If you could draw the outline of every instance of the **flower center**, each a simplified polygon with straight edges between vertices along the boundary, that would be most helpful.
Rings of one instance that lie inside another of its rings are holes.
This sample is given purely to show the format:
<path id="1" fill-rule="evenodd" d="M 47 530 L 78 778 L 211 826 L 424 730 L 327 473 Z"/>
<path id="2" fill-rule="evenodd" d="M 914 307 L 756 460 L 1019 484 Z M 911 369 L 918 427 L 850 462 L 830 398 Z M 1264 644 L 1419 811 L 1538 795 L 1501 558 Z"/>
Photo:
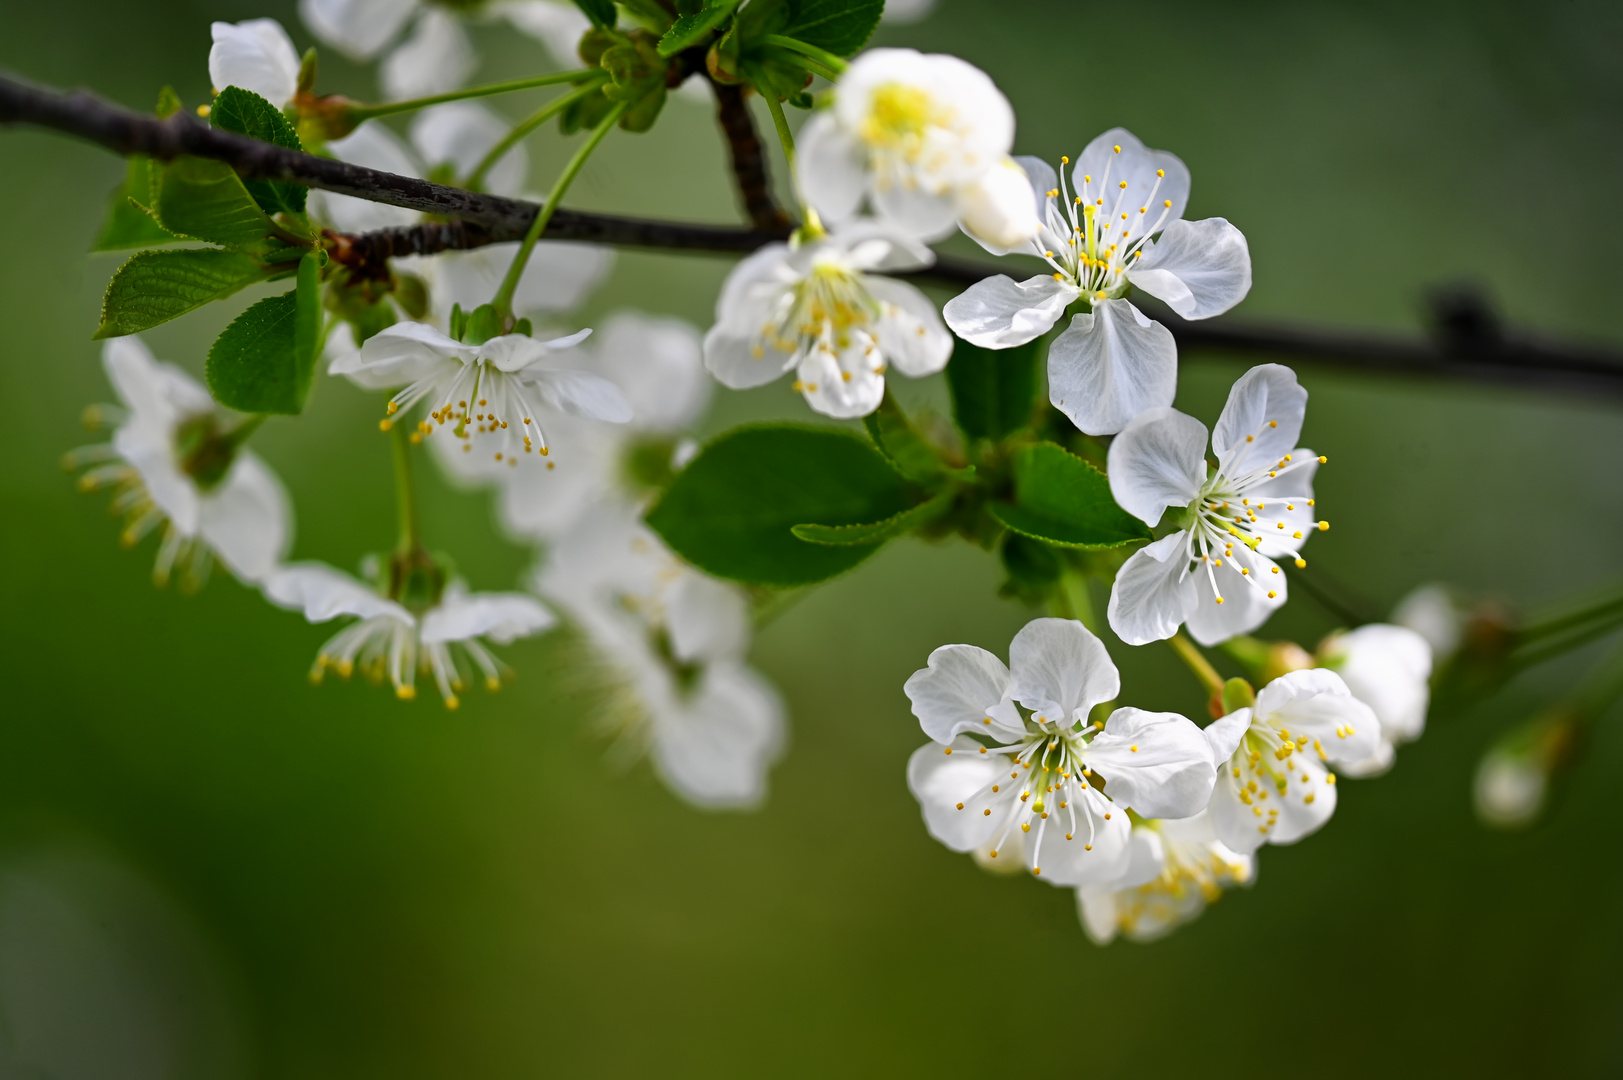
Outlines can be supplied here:
<path id="1" fill-rule="evenodd" d="M 906 157 L 916 156 L 922 149 L 926 130 L 931 126 L 939 126 L 947 118 L 925 90 L 908 84 L 892 82 L 881 85 L 872 92 L 869 103 L 869 110 L 861 125 L 861 138 L 872 148 L 896 151 Z"/>
<path id="2" fill-rule="evenodd" d="M 1281 805 L 1294 778 L 1306 787 L 1314 780 L 1295 759 L 1296 755 L 1315 754 L 1321 763 L 1327 759 L 1320 742 L 1299 735 L 1293 738 L 1287 729 L 1277 728 L 1255 717 L 1246 735 L 1226 766 L 1229 775 L 1226 779 L 1233 784 L 1240 800 L 1252 810 L 1259 832 L 1266 835 L 1277 825 Z M 1317 796 L 1310 790 L 1302 799 L 1310 805 Z M 1325 783 L 1335 784 L 1334 773 L 1325 773 Z"/>
<path id="3" fill-rule="evenodd" d="M 1125 296 L 1130 288 L 1125 273 L 1142 254 L 1143 244 L 1162 228 L 1171 212 L 1171 200 L 1156 201 L 1165 170 L 1158 170 L 1155 181 L 1147 190 L 1135 191 L 1129 181 L 1110 178 L 1121 148 L 1116 146 L 1101 177 L 1083 175 L 1081 187 L 1073 193 L 1064 172 L 1071 159 L 1061 157 L 1060 187 L 1047 192 L 1046 227 L 1035 241 L 1037 253 L 1054 268 L 1055 278 L 1081 290 L 1090 303 Z M 1155 218 L 1148 217 L 1153 207 L 1159 212 Z"/>

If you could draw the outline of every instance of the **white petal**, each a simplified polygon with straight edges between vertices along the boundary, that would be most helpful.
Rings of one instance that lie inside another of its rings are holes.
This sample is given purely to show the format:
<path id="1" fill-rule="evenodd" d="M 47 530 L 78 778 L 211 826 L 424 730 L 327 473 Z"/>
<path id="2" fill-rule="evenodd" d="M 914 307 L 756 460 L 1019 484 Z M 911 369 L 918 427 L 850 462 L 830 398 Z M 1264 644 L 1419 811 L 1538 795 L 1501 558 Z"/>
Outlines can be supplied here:
<path id="1" fill-rule="evenodd" d="M 704 371 L 701 336 L 690 324 L 678 319 L 657 317 L 634 312 L 622 312 L 609 317 L 596 336 L 596 356 L 602 371 L 622 389 L 633 410 L 634 424 L 639 430 L 661 432 L 682 430 L 695 423 L 708 405 L 714 385 Z"/>
<path id="2" fill-rule="evenodd" d="M 343 615 L 365 618 L 388 616 L 410 625 L 415 625 L 415 619 L 401 606 L 379 595 L 371 588 L 325 564 L 311 562 L 292 564 L 278 569 L 265 580 L 262 591 L 271 602 L 286 609 L 302 611 L 309 622 L 318 624 Z"/>
<path id="3" fill-rule="evenodd" d="M 234 85 L 259 95 L 278 108 L 287 104 L 296 93 L 300 59 L 283 27 L 275 19 L 261 18 L 237 23 L 215 22 L 211 24 L 212 44 L 208 61 L 211 83 L 217 92 Z"/>
<path id="4" fill-rule="evenodd" d="M 462 86 L 475 67 L 477 58 L 463 28 L 453 15 L 437 7 L 428 7 L 423 11 L 411 33 L 381 64 L 380 79 L 386 99 L 400 101 L 444 93 Z"/>
<path id="5" fill-rule="evenodd" d="M 1113 498 L 1125 510 L 1154 528 L 1168 507 L 1187 507 L 1195 500 L 1208 476 L 1204 454 L 1208 435 L 1206 427 L 1196 419 L 1167 406 L 1142 412 L 1124 427 L 1110 445 L 1107 458 L 1107 473 Z"/>
<path id="6" fill-rule="evenodd" d="M 497 6 L 492 13 L 506 17 L 516 28 L 545 45 L 555 61 L 561 65 L 572 66 L 579 62 L 578 47 L 581 39 L 591 27 L 590 21 L 575 5 L 544 0 L 518 0 Z"/>
<path id="7" fill-rule="evenodd" d="M 514 310 L 521 314 L 571 311 L 610 274 L 615 258 L 613 250 L 596 245 L 544 240 L 536 245 L 514 295 Z M 508 270 L 520 244 L 516 242 L 495 244 L 465 252 L 445 252 L 426 260 L 395 261 L 396 267 L 421 272 L 431 283 L 431 291 L 437 311 L 445 318 L 456 303 L 466 312 L 490 301 Z"/>
<path id="8" fill-rule="evenodd" d="M 937 742 L 927 743 L 910 756 L 907 768 L 908 788 L 919 802 L 930 835 L 954 851 L 965 852 L 982 846 L 1006 823 L 1005 814 L 999 812 L 1000 807 L 983 802 L 956 809 L 976 792 L 990 785 L 1008 762 L 1005 756 L 993 754 L 979 754 L 979 745 L 965 735 L 953 741 L 953 753 L 948 756 Z M 993 815 L 985 815 L 982 809 L 993 809 Z"/>
<path id="9" fill-rule="evenodd" d="M 882 314 L 873 332 L 885 361 L 907 376 L 918 378 L 933 374 L 945 368 L 953 349 L 953 341 L 932 301 L 910 283 L 879 277 L 872 277 L 866 280 L 870 293 L 882 306 Z"/>
<path id="10" fill-rule="evenodd" d="M 1112 629 L 1125 643 L 1136 646 L 1171 637 L 1195 607 L 1197 600 L 1194 576 L 1185 577 L 1187 533 L 1179 532 L 1162 538 L 1134 553 L 1117 573 L 1107 610 L 1107 618 Z"/>
<path id="11" fill-rule="evenodd" d="M 746 389 L 774 381 L 796 362 L 797 356 L 776 350 L 766 338 L 767 324 L 775 319 L 777 302 L 784 296 L 790 253 L 787 244 L 769 244 L 740 262 L 728 276 L 718 299 L 715 324 L 704 338 L 703 349 L 706 368 L 725 386 L 734 389 Z"/>
<path id="12" fill-rule="evenodd" d="M 1184 319 L 1202 319 L 1221 314 L 1241 302 L 1253 284 L 1248 245 L 1241 231 L 1222 218 L 1212 218 L 1195 222 L 1173 221 L 1128 272 L 1127 278 L 1135 286 L 1163 301 Z"/>
<path id="13" fill-rule="evenodd" d="M 481 636 L 502 645 L 533 635 L 551 627 L 557 621 L 552 613 L 534 597 L 520 593 L 484 593 L 472 594 L 448 589 L 440 605 L 427 613 L 422 622 L 421 640 L 425 644 L 464 641 Z"/>
<path id="14" fill-rule="evenodd" d="M 1371 707 L 1381 725 L 1383 737 L 1394 742 L 1418 738 L 1424 727 L 1429 697 L 1429 680 L 1432 668 L 1430 647 L 1421 635 L 1404 627 L 1371 623 L 1347 633 L 1336 635 L 1320 647 L 1321 661 L 1341 676 L 1353 695 Z"/>
<path id="15" fill-rule="evenodd" d="M 366 121 L 344 138 L 328 142 L 326 150 L 339 160 L 403 176 L 419 176 L 423 170 L 402 141 L 385 125 L 378 121 Z M 416 212 L 363 199 L 312 189 L 310 214 L 339 231 L 357 233 L 411 224 L 418 218 Z"/>
<path id="16" fill-rule="evenodd" d="M 568 414 L 611 423 L 627 423 L 633 417 L 631 407 L 615 384 L 604 378 L 584 372 L 563 370 L 540 370 L 531 367 L 524 372 L 524 382 L 534 385 L 548 405 Z"/>
<path id="17" fill-rule="evenodd" d="M 1118 927 L 1117 888 L 1112 884 L 1086 886 L 1076 890 L 1079 919 L 1090 940 L 1097 945 L 1108 945 L 1116 936 Z"/>
<path id="18" fill-rule="evenodd" d="M 1383 738 L 1374 755 L 1357 762 L 1345 763 L 1338 766 L 1340 775 L 1361 779 L 1377 777 L 1389 771 L 1395 762 L 1395 749 L 1393 743 Z"/>
<path id="19" fill-rule="evenodd" d="M 214 410 L 213 402 L 206 389 L 188 374 L 174 365 L 158 362 L 140 337 L 131 335 L 106 340 L 102 353 L 104 368 L 120 400 L 131 410 L 133 422 L 168 437 L 175 423 L 186 417 Z"/>
<path id="20" fill-rule="evenodd" d="M 844 262 L 849 269 L 859 271 L 902 272 L 924 268 L 934 263 L 933 250 L 912 235 L 884 221 L 864 218 L 842 224 L 823 240 L 800 250 L 799 256 L 809 264 L 831 256 Z"/>
<path id="21" fill-rule="evenodd" d="M 1046 193 L 1057 188 L 1057 174 L 1051 165 L 1039 158 L 1028 156 L 1016 156 L 1009 159 L 1024 174 L 1032 213 L 1040 227 L 1046 220 L 1049 200 Z M 1018 252 L 1032 254 L 1032 240 L 1039 234 L 1034 232 L 1031 237 L 1026 237 L 1007 245 L 995 243 L 987 238 L 972 231 L 965 225 L 965 232 L 989 253 L 1001 256 Z"/>
<path id="22" fill-rule="evenodd" d="M 1003 274 L 982 280 L 948 302 L 942 311 L 946 322 L 959 337 L 983 348 L 1002 349 L 1014 347 L 1034 340 L 1050 330 L 1080 293 L 1077 289 L 1046 274 L 1018 283 Z"/>
<path id="23" fill-rule="evenodd" d="M 1219 469 L 1224 475 L 1232 477 L 1270 466 L 1295 449 L 1299 440 L 1308 394 L 1298 383 L 1292 370 L 1276 363 L 1253 367 L 1234 384 L 1212 435 L 1212 447 L 1218 458 Z"/>
<path id="24" fill-rule="evenodd" d="M 1315 832 L 1325 824 L 1333 814 L 1338 802 L 1336 785 L 1328 780 L 1328 771 L 1314 757 L 1304 761 L 1295 762 L 1298 770 L 1283 796 L 1276 795 L 1280 801 L 1280 813 L 1278 822 L 1270 833 L 1269 842 L 1276 844 L 1292 843 Z M 1313 802 L 1307 802 L 1307 796 L 1312 796 Z"/>
<path id="25" fill-rule="evenodd" d="M 1200 729 L 1183 716 L 1172 713 L 1153 713 L 1131 708 L 1117 709 L 1108 720 L 1104 731 L 1095 737 L 1085 754 L 1088 765 L 1105 779 L 1105 791 L 1116 804 L 1131 808 L 1144 817 L 1184 818 L 1199 812 L 1209 801 L 1215 776 L 1210 745 Z"/>
<path id="26" fill-rule="evenodd" d="M 857 418 L 871 413 L 879 406 L 884 394 L 884 374 L 874 361 L 882 355 L 866 333 L 857 331 L 852 333 L 845 347 L 837 351 L 825 343 L 813 349 L 802 358 L 797 371 L 802 393 L 810 407 L 824 415 L 841 419 Z"/>
<path id="27" fill-rule="evenodd" d="M 1110 218 L 1117 219 L 1120 212 L 1130 213 L 1131 233 L 1135 236 L 1152 227 L 1164 211 L 1167 224 L 1182 217 L 1190 190 L 1190 175 L 1186 165 L 1170 152 L 1151 150 L 1127 130 L 1118 126 L 1092 140 L 1078 158 L 1073 171 L 1073 184 L 1079 194 L 1085 193 L 1089 199 L 1103 198 Z M 1157 177 L 1157 170 L 1165 171 L 1164 179 Z M 1137 218 L 1145 222 L 1141 227 L 1131 218 Z M 1125 190 L 1119 186 L 1122 181 L 1128 182 Z M 1163 205 L 1166 201 L 1171 201 L 1170 210 Z M 1084 177 L 1091 177 L 1091 183 L 1084 183 Z M 1145 207 L 1143 216 L 1137 212 Z"/>
<path id="28" fill-rule="evenodd" d="M 1392 622 L 1409 628 L 1420 634 L 1430 646 L 1434 662 L 1440 665 L 1452 657 L 1459 648 L 1464 634 L 1465 618 L 1446 586 L 1435 584 L 1427 584 L 1418 587 L 1402 599 L 1392 611 Z"/>
<path id="29" fill-rule="evenodd" d="M 1070 810 L 1056 814 L 1051 811 L 1039 846 L 1036 842 L 1038 824 L 1033 820 L 1033 832 L 1025 837 L 1024 852 L 1028 865 L 1041 868 L 1041 879 L 1057 886 L 1076 886 L 1116 881 L 1127 871 L 1130 858 L 1131 827 L 1126 811 L 1093 788 L 1084 788 L 1078 799 L 1087 802 L 1087 813 L 1076 807 L 1077 830 L 1066 840 L 1066 829 L 1070 823 Z M 1093 827 L 1091 834 L 1086 821 L 1088 815 L 1092 815 Z"/>
<path id="30" fill-rule="evenodd" d="M 1058 722 L 1065 728 L 1075 721 L 1085 721 L 1093 706 L 1114 698 L 1120 690 L 1119 674 L 1102 642 L 1079 621 L 1056 618 L 1039 618 L 1027 623 L 1017 634 L 1010 645 L 1011 694 L 1033 713 L 1039 722 Z"/>
<path id="31" fill-rule="evenodd" d="M 883 221 L 927 243 L 942 239 L 951 233 L 957 224 L 958 202 L 953 192 L 934 193 L 900 185 L 890 185 L 875 190 L 872 197 L 875 207 Z"/>
<path id="32" fill-rule="evenodd" d="M 957 208 L 962 229 L 989 250 L 1022 248 L 1035 239 L 1042 228 L 1042 220 L 1033 204 L 1031 186 L 1027 175 L 1013 159 L 1007 158 L 986 171 L 980 179 L 959 191 Z"/>
<path id="33" fill-rule="evenodd" d="M 1196 603 L 1186 616 L 1190 637 L 1203 646 L 1216 646 L 1240 634 L 1250 633 L 1263 625 L 1288 600 L 1288 586 L 1285 576 L 1271 559 L 1238 543 L 1230 556 L 1221 556 L 1224 565 L 1210 578 L 1203 563 L 1190 572 L 1195 585 Z M 1241 575 L 1240 568 L 1249 569 L 1249 575 Z M 1223 596 L 1223 604 L 1216 603 L 1217 596 Z M 1218 592 L 1211 585 L 1215 577 Z"/>
<path id="34" fill-rule="evenodd" d="M 747 651 L 751 634 L 750 608 L 747 599 L 737 587 L 696 571 L 691 571 L 682 575 L 670 588 L 666 598 L 665 619 L 673 653 L 678 661 L 685 663 L 738 659 Z"/>
<path id="35" fill-rule="evenodd" d="M 501 372 L 512 374 L 522 371 L 539 361 L 549 358 L 552 351 L 548 343 L 528 335 L 515 333 L 498 336 L 470 349 L 474 357 L 488 363 Z"/>
<path id="36" fill-rule="evenodd" d="M 1214 766 L 1220 769 L 1235 752 L 1250 726 L 1253 711 L 1248 707 L 1244 707 L 1208 725 L 1202 732 L 1211 750 Z"/>
<path id="37" fill-rule="evenodd" d="M 362 61 L 371 60 L 400 31 L 419 5 L 417 0 L 299 0 L 299 11 L 304 24 L 326 44 L 335 48 L 353 60 Z"/>
<path id="38" fill-rule="evenodd" d="M 500 520 L 505 530 L 516 540 L 549 540 L 562 535 L 578 522 L 593 503 L 616 491 L 624 430 L 564 415 L 547 419 L 544 429 L 552 447 L 547 463 L 554 467 L 505 469 L 500 488 Z M 471 461 L 475 456 L 461 451 L 455 440 L 436 440 L 451 458 L 460 462 Z"/>
<path id="39" fill-rule="evenodd" d="M 814 115 L 802 128 L 796 140 L 797 172 L 802 196 L 831 224 L 841 224 L 856 215 L 868 183 L 866 155 L 858 141 L 845 133 L 830 112 L 824 111 Z"/>
<path id="40" fill-rule="evenodd" d="M 180 469 L 175 456 L 172 428 L 157 428 L 132 421 L 114 431 L 113 444 L 116 452 L 137 470 L 150 498 L 182 535 L 189 538 L 197 535 L 200 517 L 200 493 L 194 480 Z"/>
<path id="41" fill-rule="evenodd" d="M 254 454 L 240 453 L 222 484 L 199 501 L 199 530 L 203 539 L 239 580 L 249 583 L 261 582 L 280 564 L 292 542 L 292 512 L 287 493 L 274 473 Z"/>
<path id="42" fill-rule="evenodd" d="M 1088 435 L 1114 434 L 1144 410 L 1172 405 L 1177 377 L 1177 349 L 1169 330 L 1144 316 L 1129 301 L 1116 299 L 1096 303 L 1091 313 L 1074 315 L 1070 327 L 1051 344 L 1048 361 L 1051 402 Z"/>
<path id="43" fill-rule="evenodd" d="M 471 350 L 427 324 L 406 322 L 392 325 L 369 338 L 357 352 L 337 358 L 329 369 L 330 374 L 346 376 L 363 389 L 387 389 L 416 382 L 446 369 L 447 365 L 459 364 Z"/>
<path id="44" fill-rule="evenodd" d="M 939 647 L 931 653 L 926 667 L 915 672 L 903 687 L 924 733 L 941 745 L 950 744 L 962 732 L 984 732 L 1001 743 L 1015 742 L 1024 735 L 1024 725 L 1010 698 L 1010 672 L 994 654 L 973 646 L 958 644 Z"/>
<path id="45" fill-rule="evenodd" d="M 1272 726 L 1315 739 L 1319 744 L 1313 748 L 1335 764 L 1360 762 L 1376 754 L 1381 741 L 1379 724 L 1369 706 L 1353 697 L 1345 682 L 1333 672 L 1323 669 L 1310 669 L 1291 672 L 1267 684 L 1258 694 L 1254 716 Z"/>
<path id="46" fill-rule="evenodd" d="M 412 121 L 409 131 L 411 143 L 428 166 L 451 165 L 458 177 L 467 177 L 506 135 L 511 125 L 485 106 L 475 101 L 459 101 L 429 107 L 420 111 Z M 528 165 L 522 146 L 514 146 L 487 174 L 483 189 L 499 195 L 517 195 L 523 185 Z M 516 245 L 502 245 L 509 257 L 518 249 Z M 489 302 L 487 295 L 479 302 Z"/>
<path id="47" fill-rule="evenodd" d="M 766 773 L 785 747 L 787 731 L 782 702 L 773 686 L 744 664 L 722 663 L 706 667 L 690 697 L 678 698 L 656 708 L 652 736 L 651 754 L 654 766 L 667 785 L 693 804 L 714 809 L 755 807 L 766 797 Z"/>

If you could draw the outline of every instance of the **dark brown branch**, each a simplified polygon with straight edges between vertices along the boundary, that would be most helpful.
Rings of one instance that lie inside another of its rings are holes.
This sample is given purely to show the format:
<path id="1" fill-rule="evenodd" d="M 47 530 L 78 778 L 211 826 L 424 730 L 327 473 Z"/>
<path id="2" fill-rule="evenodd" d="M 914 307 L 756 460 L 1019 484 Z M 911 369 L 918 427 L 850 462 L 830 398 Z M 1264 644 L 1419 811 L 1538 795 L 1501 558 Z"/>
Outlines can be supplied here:
<path id="1" fill-rule="evenodd" d="M 212 128 L 183 113 L 163 120 L 106 103 L 88 92 L 59 93 L 0 77 L 0 124 L 29 123 L 78 136 L 123 154 L 141 153 L 164 161 L 185 153 L 225 161 L 246 178 L 279 179 L 454 219 L 331 239 L 334 254 L 349 265 L 373 268 L 392 256 L 467 249 L 521 238 L 539 209 L 535 203 L 470 192 L 298 152 Z M 1502 331 L 1481 299 L 1458 293 L 1433 298 L 1432 341 L 1394 336 L 1254 324 L 1228 317 L 1193 324 L 1161 312 L 1182 349 L 1225 351 L 1257 359 L 1314 360 L 1360 370 L 1491 381 L 1618 395 L 1623 393 L 1623 356 L 1614 349 L 1578 346 Z M 697 253 L 742 254 L 787 236 L 788 225 L 765 229 L 645 220 L 559 209 L 548 225 L 545 238 Z M 907 275 L 920 282 L 965 287 L 999 270 L 956 259 L 941 259 L 930 269 Z"/>
<path id="2" fill-rule="evenodd" d="M 712 82 L 716 94 L 718 122 L 726 136 L 737 189 L 749 219 L 758 230 L 783 231 L 791 224 L 787 216 L 774 200 L 765 154 L 749 109 L 744 86 Z"/>

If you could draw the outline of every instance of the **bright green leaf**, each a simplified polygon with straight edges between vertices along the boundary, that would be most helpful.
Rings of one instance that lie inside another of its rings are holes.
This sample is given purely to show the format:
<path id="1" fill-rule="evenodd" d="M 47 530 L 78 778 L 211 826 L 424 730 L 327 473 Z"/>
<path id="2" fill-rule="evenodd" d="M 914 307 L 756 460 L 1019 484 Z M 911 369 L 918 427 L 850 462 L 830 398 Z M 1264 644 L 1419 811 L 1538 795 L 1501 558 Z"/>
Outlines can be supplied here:
<path id="1" fill-rule="evenodd" d="M 245 250 L 265 250 L 268 237 L 276 236 L 285 241 L 295 239 L 262 211 L 234 170 L 225 163 L 182 155 L 164 168 L 158 181 L 154 211 L 160 223 L 168 230 L 181 236 Z"/>
<path id="2" fill-rule="evenodd" d="M 313 253 L 301 260 L 297 289 L 256 303 L 230 324 L 210 348 L 205 369 L 207 385 L 215 399 L 229 408 L 252 413 L 298 414 L 303 409 L 311 383 L 320 328 L 318 257 Z"/>
<path id="3" fill-rule="evenodd" d="M 878 25 L 884 11 L 884 0 L 791 0 L 792 13 L 787 27 L 778 32 L 843 57 L 849 57 L 862 48 Z"/>
<path id="4" fill-rule="evenodd" d="M 658 43 L 658 54 L 663 57 L 670 57 L 687 48 L 699 44 L 730 18 L 740 0 L 718 0 L 714 4 L 694 14 L 685 14 L 679 17 Z"/>
<path id="5" fill-rule="evenodd" d="M 244 135 L 293 150 L 303 150 L 302 145 L 293 127 L 281 111 L 260 95 L 231 85 L 219 93 L 210 109 L 209 120 L 214 127 Z M 283 181 L 251 180 L 244 182 L 245 188 L 267 214 L 304 212 L 308 191 L 303 186 Z"/>
<path id="6" fill-rule="evenodd" d="M 796 537 L 812 543 L 834 546 L 873 545 L 910 532 L 940 516 L 951 506 L 954 495 L 950 492 L 944 492 L 934 498 L 876 523 L 836 526 L 801 524 L 794 526 L 791 531 Z"/>
<path id="7" fill-rule="evenodd" d="M 95 338 L 115 337 L 142 331 L 234 293 L 267 277 L 267 270 L 247 255 L 216 249 L 141 251 L 125 262 L 113 276 L 104 298 L 102 320 Z"/>
<path id="8" fill-rule="evenodd" d="M 1037 342 L 1005 350 L 988 350 L 960 340 L 956 342 L 952 359 L 946 373 L 952 397 L 955 420 L 968 439 L 999 440 L 1031 424 L 1037 392 Z"/>
<path id="9" fill-rule="evenodd" d="M 575 0 L 576 6 L 585 14 L 595 27 L 602 29 L 613 29 L 617 21 L 617 14 L 613 0 Z"/>
<path id="10" fill-rule="evenodd" d="M 1113 500 L 1106 475 L 1054 443 L 1041 443 L 1023 447 L 1014 458 L 1015 493 L 1013 503 L 989 502 L 987 511 L 1004 526 L 1024 536 L 1065 547 L 1100 549 L 1116 547 L 1151 537 L 1147 526 L 1121 509 Z"/>
<path id="11" fill-rule="evenodd" d="M 909 479 L 925 482 L 941 478 L 944 468 L 941 458 L 916 430 L 887 389 L 878 409 L 863 418 L 863 424 L 879 450 L 896 469 Z"/>
<path id="12" fill-rule="evenodd" d="M 107 216 L 90 249 L 98 252 L 147 247 L 175 242 L 179 239 L 158 224 L 147 208 L 151 205 L 150 159 L 142 155 L 133 155 L 128 160 L 125 179 L 109 195 Z"/>
<path id="13" fill-rule="evenodd" d="M 877 550 L 878 543 L 834 546 L 805 542 L 792 532 L 797 525 L 843 526 L 883 522 L 907 509 L 910 501 L 903 480 L 866 441 L 836 429 L 771 425 L 739 428 L 710 443 L 677 477 L 649 513 L 646 521 L 675 552 L 700 568 L 721 577 L 762 585 L 789 586 L 813 583 L 848 570 Z"/>

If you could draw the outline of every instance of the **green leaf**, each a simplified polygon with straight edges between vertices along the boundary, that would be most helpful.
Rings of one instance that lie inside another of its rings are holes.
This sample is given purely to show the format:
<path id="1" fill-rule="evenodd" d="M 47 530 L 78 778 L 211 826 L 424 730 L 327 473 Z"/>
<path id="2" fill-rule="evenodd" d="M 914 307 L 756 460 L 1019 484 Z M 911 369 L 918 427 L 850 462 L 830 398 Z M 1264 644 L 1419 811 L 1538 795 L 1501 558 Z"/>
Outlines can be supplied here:
<path id="1" fill-rule="evenodd" d="M 866 524 L 836 526 L 801 524 L 794 526 L 791 531 L 798 538 L 813 543 L 832 546 L 871 545 L 908 533 L 941 515 L 951 506 L 954 496 L 952 492 L 944 492 L 932 499 L 880 521 Z"/>
<path id="2" fill-rule="evenodd" d="M 284 241 L 297 240 L 262 211 L 233 169 L 224 163 L 183 155 L 163 169 L 157 185 L 155 215 L 165 228 L 178 235 L 241 250 L 264 250 L 268 247 L 267 238 L 274 236 Z"/>
<path id="3" fill-rule="evenodd" d="M 884 10 L 884 0 L 791 0 L 792 13 L 788 25 L 781 33 L 843 57 L 851 56 L 863 47 L 878 25 Z"/>
<path id="4" fill-rule="evenodd" d="M 898 472 L 911 480 L 926 482 L 940 478 L 943 474 L 944 465 L 940 457 L 912 425 L 887 388 L 878 409 L 863 418 L 864 427 L 880 451 Z"/>
<path id="5" fill-rule="evenodd" d="M 575 0 L 576 6 L 584 13 L 594 26 L 600 29 L 613 29 L 617 22 L 617 14 L 613 0 Z"/>
<path id="6" fill-rule="evenodd" d="M 183 103 L 172 86 L 165 85 L 160 91 L 155 110 L 156 115 L 161 119 L 165 119 L 184 108 Z"/>
<path id="7" fill-rule="evenodd" d="M 98 252 L 147 247 L 175 242 L 179 239 L 158 224 L 147 207 L 151 204 L 150 158 L 134 154 L 128 160 L 126 177 L 109 195 L 107 216 L 89 250 Z"/>
<path id="8" fill-rule="evenodd" d="M 1029 594 L 1039 592 L 1057 584 L 1064 570 L 1058 554 L 1052 546 L 1009 530 L 1005 533 L 1000 552 L 1002 562 L 1009 579 L 1007 592 Z"/>
<path id="9" fill-rule="evenodd" d="M 1054 443 L 1040 443 L 1022 447 L 1014 459 L 1015 492 L 1013 504 L 990 502 L 987 511 L 1004 526 L 1027 537 L 1062 546 L 1097 550 L 1116 547 L 1151 537 L 1147 526 L 1121 509 L 1113 500 L 1106 475 Z"/>
<path id="10" fill-rule="evenodd" d="M 209 350 L 205 372 L 209 392 L 223 405 L 246 413 L 296 414 L 302 411 L 309 392 L 320 332 L 319 256 L 312 252 L 301 259 L 296 290 L 255 303 L 228 326 Z"/>
<path id="11" fill-rule="evenodd" d="M 681 15 L 659 41 L 658 52 L 661 57 L 668 57 L 700 43 L 730 18 L 734 9 L 738 6 L 739 0 L 714 0 L 711 4 L 697 13 Z"/>
<path id="12" fill-rule="evenodd" d="M 969 440 L 988 439 L 995 442 L 1031 424 L 1037 392 L 1037 341 L 1006 350 L 988 350 L 960 340 L 955 345 L 953 356 L 946 373 L 952 397 L 955 421 Z"/>
<path id="13" fill-rule="evenodd" d="M 102 320 L 95 338 L 115 337 L 142 331 L 234 293 L 268 276 L 268 271 L 253 259 L 240 253 L 215 249 L 141 251 L 125 262 L 113 276 L 104 298 Z"/>
<path id="14" fill-rule="evenodd" d="M 260 95 L 231 85 L 219 93 L 210 109 L 209 119 L 212 126 L 290 149 L 302 151 L 303 147 L 293 127 L 281 111 Z M 283 181 L 251 180 L 243 182 L 246 189 L 265 213 L 303 213 L 309 191 L 300 185 Z"/>
<path id="15" fill-rule="evenodd" d="M 754 584 L 788 586 L 816 583 L 849 569 L 876 551 L 879 543 L 832 546 L 804 541 L 794 534 L 795 525 L 842 526 L 884 522 L 908 509 L 910 501 L 903 480 L 865 440 L 832 428 L 766 425 L 739 428 L 713 441 L 677 477 L 648 514 L 647 522 L 682 558 L 717 576 Z"/>

